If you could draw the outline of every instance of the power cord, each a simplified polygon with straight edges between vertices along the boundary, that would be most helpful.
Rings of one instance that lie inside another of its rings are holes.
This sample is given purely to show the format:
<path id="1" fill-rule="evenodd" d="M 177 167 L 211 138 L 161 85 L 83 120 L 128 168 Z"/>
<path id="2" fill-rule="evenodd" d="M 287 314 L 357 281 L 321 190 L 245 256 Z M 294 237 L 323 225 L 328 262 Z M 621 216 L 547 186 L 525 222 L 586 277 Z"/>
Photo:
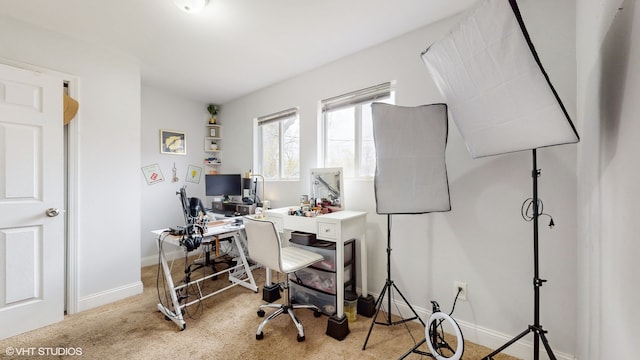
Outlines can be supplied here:
<path id="1" fill-rule="evenodd" d="M 535 217 L 533 198 L 527 198 L 523 203 L 521 207 L 521 215 L 525 221 L 529 222 L 533 220 Z M 554 221 L 551 215 L 544 213 L 543 210 L 544 205 L 541 199 L 538 199 L 537 206 L 538 213 L 538 217 L 541 216 L 547 216 L 551 219 L 548 225 L 552 229 L 555 225 Z"/>
<path id="2" fill-rule="evenodd" d="M 458 291 L 454 299 L 454 300 L 451 311 L 448 315 L 451 316 L 453 313 L 454 312 L 457 301 L 460 294 L 463 290 L 462 287 L 458 287 Z"/>

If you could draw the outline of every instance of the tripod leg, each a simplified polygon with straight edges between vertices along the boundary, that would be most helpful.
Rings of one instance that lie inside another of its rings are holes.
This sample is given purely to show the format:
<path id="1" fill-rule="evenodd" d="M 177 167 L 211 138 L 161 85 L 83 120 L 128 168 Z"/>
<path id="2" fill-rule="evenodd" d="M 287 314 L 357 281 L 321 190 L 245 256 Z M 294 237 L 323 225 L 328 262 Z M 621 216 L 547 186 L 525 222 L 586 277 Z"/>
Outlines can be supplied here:
<path id="1" fill-rule="evenodd" d="M 409 355 L 412 353 L 418 353 L 416 354 L 431 356 L 431 354 L 424 352 L 418 350 L 419 347 L 426 342 L 426 338 L 420 341 L 413 347 L 408 351 L 402 355 L 399 359 L 400 360 L 404 359 Z"/>
<path id="2" fill-rule="evenodd" d="M 492 360 L 494 356 L 501 352 L 508 347 L 520 339 L 525 336 L 530 332 L 533 330 L 531 328 L 527 328 L 526 330 L 522 332 L 514 338 L 493 352 L 481 359 L 484 360 Z"/>
<path id="3" fill-rule="evenodd" d="M 544 332 L 541 332 L 539 335 L 542 342 L 545 348 L 547 353 L 550 360 L 556 360 L 556 358 L 551 348 L 545 335 L 544 336 Z"/>
<path id="4" fill-rule="evenodd" d="M 376 322 L 377 317 L 381 308 L 383 299 L 388 288 L 389 288 L 389 284 L 387 283 L 382 290 L 376 302 L 375 306 L 376 310 L 374 315 L 366 338 L 363 346 L 362 350 L 365 350 L 371 333 Z"/>
<path id="5" fill-rule="evenodd" d="M 427 326 L 426 325 L 423 320 L 422 320 L 414 309 L 394 283 L 392 285 L 407 305 L 411 310 L 415 316 L 421 323 L 423 326 Z M 390 308 L 389 311 L 390 313 Z"/>

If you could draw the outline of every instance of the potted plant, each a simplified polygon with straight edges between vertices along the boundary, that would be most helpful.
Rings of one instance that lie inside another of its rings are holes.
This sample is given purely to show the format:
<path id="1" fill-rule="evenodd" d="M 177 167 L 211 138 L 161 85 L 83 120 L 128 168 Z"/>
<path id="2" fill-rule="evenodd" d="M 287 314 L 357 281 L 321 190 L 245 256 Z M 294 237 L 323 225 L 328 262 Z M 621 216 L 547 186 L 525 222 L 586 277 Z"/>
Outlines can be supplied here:
<path id="1" fill-rule="evenodd" d="M 209 124 L 215 124 L 216 122 L 216 116 L 219 109 L 219 106 L 215 104 L 209 104 L 207 108 L 207 110 L 210 114 Z"/>

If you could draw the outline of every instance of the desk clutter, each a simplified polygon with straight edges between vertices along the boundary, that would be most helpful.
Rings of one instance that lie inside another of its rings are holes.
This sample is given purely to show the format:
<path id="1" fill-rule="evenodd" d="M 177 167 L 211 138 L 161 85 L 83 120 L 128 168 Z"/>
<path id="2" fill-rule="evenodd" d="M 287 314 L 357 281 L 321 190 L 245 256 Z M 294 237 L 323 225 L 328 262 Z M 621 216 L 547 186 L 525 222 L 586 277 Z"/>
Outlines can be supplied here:
<path id="1" fill-rule="evenodd" d="M 295 216 L 316 217 L 314 216 L 322 215 L 341 210 L 338 200 L 333 200 L 325 198 L 309 198 L 308 195 L 301 195 L 300 200 L 300 207 L 289 207 L 288 215 Z"/>

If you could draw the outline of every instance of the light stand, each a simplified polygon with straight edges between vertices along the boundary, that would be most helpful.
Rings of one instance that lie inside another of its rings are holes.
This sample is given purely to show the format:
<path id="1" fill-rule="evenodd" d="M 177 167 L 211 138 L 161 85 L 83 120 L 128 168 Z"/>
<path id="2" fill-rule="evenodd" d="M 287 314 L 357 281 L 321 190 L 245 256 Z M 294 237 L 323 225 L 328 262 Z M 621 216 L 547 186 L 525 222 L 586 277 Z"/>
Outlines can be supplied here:
<path id="1" fill-rule="evenodd" d="M 540 214 L 538 206 L 538 184 L 537 179 L 542 172 L 537 168 L 537 159 L 536 149 L 532 149 L 533 163 L 533 168 L 532 172 L 533 184 L 533 197 L 532 201 L 533 211 L 533 228 L 534 260 L 534 277 L 533 281 L 534 293 L 534 324 L 528 326 L 528 328 L 498 349 L 483 358 L 482 360 L 492 360 L 494 355 L 498 354 L 511 345 L 531 332 L 534 332 L 534 360 L 538 360 L 540 351 L 539 346 L 539 341 L 541 340 L 546 350 L 548 357 L 552 360 L 556 359 L 545 335 L 547 331 L 543 330 L 540 320 L 540 287 L 548 280 L 539 279 L 539 263 L 538 228 L 538 218 Z"/>
<path id="2" fill-rule="evenodd" d="M 375 304 L 375 313 L 364 344 L 362 349 L 365 350 L 370 336 L 375 324 L 390 326 L 400 324 L 417 319 L 421 322 L 423 326 L 426 326 L 424 322 L 410 304 L 395 284 L 391 278 L 391 263 L 390 259 L 391 255 L 391 214 L 387 214 L 387 278 L 384 286 Z M 402 319 L 398 321 L 392 321 L 391 305 L 392 295 L 392 291 L 395 290 L 401 297 L 412 312 L 413 312 L 414 316 L 410 318 Z M 383 303 L 384 295 L 387 295 L 388 305 L 387 316 L 384 322 L 378 321 L 376 319 Z"/>

